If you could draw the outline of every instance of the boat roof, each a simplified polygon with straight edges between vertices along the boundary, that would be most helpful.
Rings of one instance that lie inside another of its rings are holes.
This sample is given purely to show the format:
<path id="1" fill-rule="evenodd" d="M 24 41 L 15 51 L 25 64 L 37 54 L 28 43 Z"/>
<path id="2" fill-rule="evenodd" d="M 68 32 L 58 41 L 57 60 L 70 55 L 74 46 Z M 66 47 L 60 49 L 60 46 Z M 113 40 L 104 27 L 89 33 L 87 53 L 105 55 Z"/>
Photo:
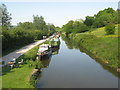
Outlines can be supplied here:
<path id="1" fill-rule="evenodd" d="M 59 41 L 59 39 L 54 39 L 54 41 Z"/>
<path id="2" fill-rule="evenodd" d="M 49 46 L 49 44 L 41 44 L 43 45 L 39 45 L 42 46 Z"/>
<path id="3" fill-rule="evenodd" d="M 57 38 L 53 38 L 55 39 L 51 39 L 50 41 L 59 41 L 59 39 Z"/>

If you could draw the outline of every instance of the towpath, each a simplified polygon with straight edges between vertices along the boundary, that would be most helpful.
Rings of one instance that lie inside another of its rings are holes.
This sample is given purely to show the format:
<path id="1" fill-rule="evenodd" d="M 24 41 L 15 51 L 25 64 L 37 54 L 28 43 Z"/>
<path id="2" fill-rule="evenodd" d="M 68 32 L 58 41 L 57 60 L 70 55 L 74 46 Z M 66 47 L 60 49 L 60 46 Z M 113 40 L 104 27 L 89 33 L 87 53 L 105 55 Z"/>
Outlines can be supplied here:
<path id="1" fill-rule="evenodd" d="M 53 34 L 52 36 L 51 36 L 48 38 L 41 40 L 38 41 L 23 47 L 17 50 L 12 52 L 7 55 L 6 55 L 1 58 L 0 57 L 0 62 L 2 62 L 2 60 L 6 62 L 5 63 L 6 66 L 7 62 L 11 61 L 14 57 L 16 59 L 17 58 L 28 51 L 41 43 L 46 42 L 44 41 L 48 40 L 54 36 Z M 1 64 L 0 67 L 2 66 Z"/>

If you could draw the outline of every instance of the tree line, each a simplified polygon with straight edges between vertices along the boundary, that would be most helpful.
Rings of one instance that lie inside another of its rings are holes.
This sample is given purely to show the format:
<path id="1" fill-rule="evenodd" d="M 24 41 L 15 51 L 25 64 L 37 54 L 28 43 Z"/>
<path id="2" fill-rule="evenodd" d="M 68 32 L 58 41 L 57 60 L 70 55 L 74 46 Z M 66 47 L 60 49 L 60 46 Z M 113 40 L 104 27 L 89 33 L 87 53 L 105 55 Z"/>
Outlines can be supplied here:
<path id="1" fill-rule="evenodd" d="M 98 13 L 93 16 L 86 16 L 85 20 L 78 20 L 76 21 L 70 20 L 67 24 L 63 25 L 62 30 L 64 32 L 66 32 L 66 34 L 73 33 L 80 33 L 92 30 L 95 28 L 97 28 L 107 26 L 106 31 L 107 34 L 112 34 L 110 33 L 112 32 L 107 29 L 111 28 L 109 29 L 113 30 L 112 33 L 113 31 L 112 35 L 114 33 L 114 24 L 119 24 L 120 22 L 120 17 L 117 17 L 120 15 L 120 11 L 119 9 L 115 10 L 111 8 L 107 8 L 107 9 L 102 10 L 98 12 Z"/>
<path id="2" fill-rule="evenodd" d="M 12 19 L 11 15 L 7 10 L 7 8 L 5 4 L 2 4 L 0 7 L 0 11 L 2 14 L 0 18 L 2 22 L 0 23 L 2 23 L 1 28 L 2 26 L 2 51 L 5 52 L 3 51 L 7 50 L 11 48 L 14 48 L 20 46 L 26 45 L 35 41 L 36 40 L 44 39 L 43 38 L 43 36 L 47 36 L 47 37 L 51 35 L 55 32 L 55 27 L 54 25 L 50 23 L 46 23 L 43 16 L 35 15 L 33 15 L 33 22 L 25 22 L 21 23 L 20 21 L 17 25 L 18 26 L 12 26 L 11 23 L 11 19 Z"/>

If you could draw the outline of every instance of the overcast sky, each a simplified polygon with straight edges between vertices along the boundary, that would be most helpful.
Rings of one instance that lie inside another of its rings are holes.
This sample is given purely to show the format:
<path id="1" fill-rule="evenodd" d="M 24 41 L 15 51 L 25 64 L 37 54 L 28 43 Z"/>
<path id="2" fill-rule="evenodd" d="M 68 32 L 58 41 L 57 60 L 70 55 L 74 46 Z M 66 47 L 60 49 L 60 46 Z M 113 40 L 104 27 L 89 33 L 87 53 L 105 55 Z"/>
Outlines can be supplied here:
<path id="1" fill-rule="evenodd" d="M 102 2 L 92 2 L 95 0 L 88 2 L 88 0 L 80 0 L 83 2 L 78 2 L 77 0 L 73 0 L 77 2 L 74 2 L 70 0 L 65 2 L 47 2 L 47 0 L 45 0 L 46 2 L 39 2 L 35 0 L 37 2 L 34 2 L 31 0 L 31 2 L 29 2 L 26 0 L 23 1 L 25 2 L 20 2 L 19 0 L 15 0 L 18 2 L 16 2 L 13 0 L 9 0 L 9 2 L 6 0 L 5 0 L 4 4 L 6 5 L 8 10 L 12 15 L 12 24 L 15 25 L 20 22 L 25 22 L 29 21 L 31 22 L 33 21 L 33 17 L 31 16 L 36 15 L 43 16 L 46 22 L 48 23 L 52 23 L 57 26 L 61 26 L 66 23 L 70 20 L 85 19 L 86 16 L 92 16 L 97 13 L 97 12 L 106 8 L 111 7 L 115 10 L 118 8 L 118 4 L 117 0 L 112 0 L 108 2 L 105 0 Z"/>

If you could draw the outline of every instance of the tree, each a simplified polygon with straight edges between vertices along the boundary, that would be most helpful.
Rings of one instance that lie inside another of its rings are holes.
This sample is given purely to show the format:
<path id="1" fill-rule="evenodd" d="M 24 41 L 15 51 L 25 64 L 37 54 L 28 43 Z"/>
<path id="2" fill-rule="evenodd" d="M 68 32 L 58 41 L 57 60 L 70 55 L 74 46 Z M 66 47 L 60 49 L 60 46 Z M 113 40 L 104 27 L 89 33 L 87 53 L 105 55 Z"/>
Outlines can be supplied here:
<path id="1" fill-rule="evenodd" d="M 5 4 L 2 4 L 0 7 L 0 12 L 1 14 L 0 17 L 1 15 L 0 19 L 0 23 L 2 23 L 2 28 L 3 30 L 6 29 L 8 30 L 11 25 L 10 20 L 11 22 L 12 17 L 11 19 L 11 14 L 9 14 L 9 11 L 8 13 L 7 8 Z"/>
<path id="2" fill-rule="evenodd" d="M 108 8 L 100 11 L 95 15 L 93 15 L 97 18 L 101 16 L 102 15 L 109 14 L 113 15 L 116 11 L 111 8 Z"/>
<path id="3" fill-rule="evenodd" d="M 17 27 L 22 29 L 27 30 L 33 29 L 33 23 L 31 22 L 27 22 L 21 23 L 22 22 L 18 23 L 18 26 Z"/>
<path id="4" fill-rule="evenodd" d="M 34 28 L 40 30 L 47 30 L 48 28 L 45 21 L 44 22 L 44 18 L 41 16 L 39 17 L 38 15 L 34 16 L 33 14 L 33 20 Z"/>
<path id="5" fill-rule="evenodd" d="M 104 14 L 95 19 L 95 22 L 92 24 L 96 27 L 102 27 L 107 25 L 107 24 L 112 22 L 113 16 L 110 14 Z"/>
<path id="6" fill-rule="evenodd" d="M 114 34 L 115 32 L 115 25 L 111 24 L 110 24 L 106 26 L 105 29 L 107 35 Z"/>
<path id="7" fill-rule="evenodd" d="M 49 23 L 46 25 L 48 26 L 48 30 L 55 31 L 55 26 L 53 24 Z"/>
<path id="8" fill-rule="evenodd" d="M 87 16 L 84 22 L 84 24 L 86 24 L 88 26 L 92 26 L 94 22 L 94 17 L 90 16 Z"/>
<path id="9" fill-rule="evenodd" d="M 74 21 L 72 20 L 70 20 L 67 24 L 63 25 L 63 28 L 62 26 L 64 33 L 65 31 L 67 36 L 68 34 L 71 33 L 72 33 L 73 29 L 73 25 Z"/>
<path id="10" fill-rule="evenodd" d="M 94 15 L 95 19 L 93 24 L 93 28 L 94 26 L 96 28 L 97 26 L 97 28 L 100 27 L 106 26 L 108 23 L 113 23 L 111 22 L 115 23 L 113 22 L 117 23 L 117 20 L 116 22 L 117 17 L 117 13 L 116 12 L 118 11 L 116 11 L 111 8 L 107 8 L 107 9 L 102 10 L 98 12 L 98 13 Z M 116 18 L 115 17 L 116 15 Z"/>
<path id="11" fill-rule="evenodd" d="M 88 31 L 90 29 L 82 22 L 80 21 L 82 20 L 77 21 L 79 20 L 75 21 L 70 20 L 67 24 L 63 25 L 62 29 L 66 34 L 67 37 L 69 35 L 67 34 L 74 33 L 80 33 Z"/>
<path id="12" fill-rule="evenodd" d="M 112 20 L 112 23 L 116 24 L 120 24 L 120 11 L 118 9 L 115 14 L 114 12 L 114 16 Z"/>
<path id="13" fill-rule="evenodd" d="M 87 26 L 83 23 L 79 21 L 75 21 L 73 25 L 73 29 L 74 27 L 73 32 L 78 33 L 80 33 L 85 32 L 89 30 Z"/>

